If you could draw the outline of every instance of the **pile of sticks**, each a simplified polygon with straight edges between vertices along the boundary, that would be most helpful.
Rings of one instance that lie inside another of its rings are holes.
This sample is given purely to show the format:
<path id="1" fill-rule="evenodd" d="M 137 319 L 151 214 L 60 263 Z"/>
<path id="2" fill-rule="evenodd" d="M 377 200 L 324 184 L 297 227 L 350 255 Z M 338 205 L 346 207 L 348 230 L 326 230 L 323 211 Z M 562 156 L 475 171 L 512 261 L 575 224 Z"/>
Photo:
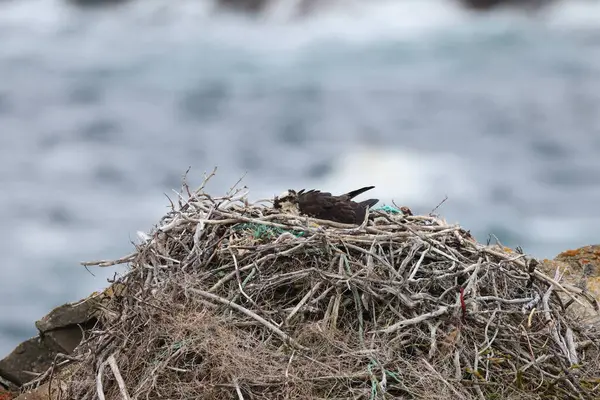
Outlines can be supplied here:
<path id="1" fill-rule="evenodd" d="M 85 265 L 108 266 L 128 262 L 130 271 L 117 282 L 127 289 L 105 304 L 99 326 L 75 353 L 76 367 L 69 389 L 69 398 L 92 399 L 192 399 L 424 398 L 437 399 L 597 398 L 600 392 L 599 333 L 579 320 L 572 309 L 592 300 L 578 288 L 560 280 L 560 274 L 550 277 L 536 268 L 536 259 L 497 245 L 480 244 L 458 225 L 449 225 L 438 216 L 417 216 L 374 210 L 360 227 L 277 213 L 264 201 L 250 203 L 245 192 L 235 188 L 224 197 L 213 197 L 205 192 L 205 183 L 197 190 L 183 195 L 134 253 L 119 260 L 90 262 Z"/>

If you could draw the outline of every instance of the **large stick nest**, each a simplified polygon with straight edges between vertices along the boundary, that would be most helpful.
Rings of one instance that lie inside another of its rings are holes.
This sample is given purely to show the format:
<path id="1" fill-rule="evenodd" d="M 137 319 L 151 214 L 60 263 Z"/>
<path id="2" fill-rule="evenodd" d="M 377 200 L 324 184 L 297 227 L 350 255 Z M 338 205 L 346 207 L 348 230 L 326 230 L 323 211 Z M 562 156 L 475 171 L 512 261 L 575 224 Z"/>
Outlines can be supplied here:
<path id="1" fill-rule="evenodd" d="M 409 216 L 390 209 L 370 212 L 370 219 L 357 227 L 277 213 L 263 202 L 249 204 L 245 194 L 235 190 L 217 199 L 204 192 L 204 184 L 164 217 L 145 243 L 138 245 L 134 254 L 118 261 L 94 263 L 103 267 L 127 261 L 131 270 L 116 283 L 126 290 L 105 305 L 98 327 L 75 353 L 75 373 L 71 379 L 68 397 L 82 399 L 339 399 L 343 398 L 484 399 L 598 398 L 600 392 L 599 333 L 580 319 L 572 309 L 592 300 L 580 289 L 560 280 L 560 273 L 551 278 L 537 269 L 535 259 L 500 247 L 478 244 L 466 231 L 435 216 Z"/>

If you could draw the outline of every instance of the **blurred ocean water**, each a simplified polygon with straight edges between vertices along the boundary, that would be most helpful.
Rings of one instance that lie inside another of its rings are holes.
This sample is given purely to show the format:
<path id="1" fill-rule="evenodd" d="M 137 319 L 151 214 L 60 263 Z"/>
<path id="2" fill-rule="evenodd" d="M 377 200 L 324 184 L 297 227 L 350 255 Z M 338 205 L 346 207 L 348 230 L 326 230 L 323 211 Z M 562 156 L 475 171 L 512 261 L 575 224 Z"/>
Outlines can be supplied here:
<path id="1" fill-rule="evenodd" d="M 448 195 L 448 199 L 438 211 L 450 222 L 459 222 L 483 241 L 492 232 L 508 246 L 520 245 L 533 256 L 550 258 L 563 249 L 599 242 L 600 212 L 600 2 L 571 0 L 535 15 L 503 10 L 487 14 L 471 14 L 444 0 L 357 2 L 329 9 L 300 21 L 288 21 L 285 5 L 259 18 L 213 12 L 212 3 L 193 0 L 145 0 L 122 6 L 80 11 L 61 0 L 20 0 L 0 3 L 0 216 L 4 226 L 0 234 L 0 356 L 36 332 L 33 323 L 56 305 L 76 300 L 106 286 L 106 280 L 122 268 L 94 269 L 89 274 L 78 261 L 117 258 L 131 251 L 136 230 L 147 231 L 163 215 L 184 171 L 191 165 L 190 183 L 200 184 L 203 172 L 219 166 L 218 175 L 208 189 L 222 194 L 244 173 L 253 198 L 271 196 L 287 188 L 316 187 L 340 193 L 362 185 L 376 184 L 373 194 L 389 205 L 392 200 L 426 214 Z"/>

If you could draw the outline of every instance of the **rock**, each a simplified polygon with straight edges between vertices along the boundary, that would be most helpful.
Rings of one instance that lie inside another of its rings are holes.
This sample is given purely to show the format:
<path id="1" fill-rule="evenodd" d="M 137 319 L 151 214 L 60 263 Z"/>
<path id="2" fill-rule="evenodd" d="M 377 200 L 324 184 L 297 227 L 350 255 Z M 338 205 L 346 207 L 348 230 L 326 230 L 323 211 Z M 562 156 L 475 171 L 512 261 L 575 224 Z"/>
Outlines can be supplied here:
<path id="1" fill-rule="evenodd" d="M 34 337 L 20 344 L 6 357 L 0 361 L 0 377 L 19 387 L 36 377 L 26 372 L 43 373 L 51 366 L 58 353 L 68 354 L 72 353 L 82 340 L 84 331 L 92 328 L 97 323 L 96 314 L 99 304 L 105 301 L 110 301 L 114 298 L 122 296 L 124 292 L 124 286 L 120 284 L 115 284 L 110 286 L 101 293 L 94 292 L 87 298 L 75 303 L 67 303 L 54 309 L 35 324 L 40 333 L 38 337 Z M 3 385 L 12 390 L 16 388 Z M 4 383 L 1 378 L 0 383 Z"/>
<path id="2" fill-rule="evenodd" d="M 238 11 L 248 12 L 252 13 L 256 13 L 264 10 L 268 4 L 270 0 L 217 0 L 217 6 Z"/>
<path id="3" fill-rule="evenodd" d="M 91 296 L 77 303 L 63 305 L 56 308 L 40 320 L 34 323 L 40 332 L 39 337 L 34 337 L 20 344 L 5 358 L 0 361 L 0 375 L 15 384 L 20 386 L 36 377 L 28 372 L 43 373 L 51 366 L 58 353 L 71 354 L 83 338 L 83 331 L 92 327 L 96 321 L 94 314 L 98 296 Z"/>
<path id="4" fill-rule="evenodd" d="M 561 253 L 552 260 L 542 260 L 539 265 L 540 270 L 549 276 L 554 277 L 557 267 L 562 275 L 561 282 L 565 282 L 583 289 L 585 293 L 589 296 L 591 300 L 596 299 L 595 304 L 592 302 L 586 302 L 585 308 L 579 304 L 575 303 L 570 306 L 584 318 L 594 324 L 600 324 L 600 245 L 592 245 L 573 250 L 568 250 Z M 565 302 L 570 299 L 564 298 Z"/>
<path id="5" fill-rule="evenodd" d="M 553 1 L 551 0 L 460 0 L 460 3 L 467 8 L 478 10 L 489 10 L 497 7 L 504 6 L 509 6 L 516 7 L 528 10 L 536 10 L 548 5 Z"/>
<path id="6" fill-rule="evenodd" d="M 22 394 L 15 398 L 14 400 L 48 400 L 50 399 L 47 392 L 47 384 L 44 384 L 34 391 Z M 42 390 L 46 388 L 46 391 Z"/>
<path id="7" fill-rule="evenodd" d="M 80 324 L 84 324 L 94 317 L 94 308 L 97 303 L 94 299 L 89 298 L 77 303 L 68 303 L 56 308 L 40 320 L 35 323 L 36 326 L 40 332 L 45 332 L 61 328 Z"/>
<path id="8" fill-rule="evenodd" d="M 65 383 L 61 380 L 57 379 L 53 379 L 52 386 L 52 394 L 50 397 L 48 387 L 48 382 L 31 391 L 21 394 L 13 400 L 56 400 L 60 399 L 62 393 L 66 392 L 66 387 Z"/>
<path id="9" fill-rule="evenodd" d="M 34 337 L 20 344 L 6 357 L 0 361 L 0 375 L 18 386 L 21 386 L 36 377 L 26 372 L 44 373 L 52 364 L 55 358 L 58 353 L 69 354 L 78 346 L 83 336 L 83 330 L 87 325 L 83 324 L 84 328 L 77 326 L 56 329 L 48 332 L 42 333 L 38 337 Z"/>
<path id="10" fill-rule="evenodd" d="M 0 394 L 18 391 L 19 388 L 13 383 L 10 381 L 4 378 L 0 375 Z M 0 400 L 5 400 L 1 397 L 0 395 Z"/>
<path id="11" fill-rule="evenodd" d="M 42 385 L 25 393 L 22 393 L 16 397 L 14 397 L 14 400 L 57 400 L 66 399 L 67 389 L 67 384 L 73 372 L 73 364 L 70 364 L 60 370 L 55 371 L 53 376 L 51 389 L 53 393 L 49 394 L 49 386 L 47 382 Z M 0 396 L 0 400 L 3 400 Z"/>
<path id="12" fill-rule="evenodd" d="M 26 372 L 43 373 L 48 369 L 54 360 L 55 355 L 61 350 L 51 341 L 44 340 L 39 337 L 34 337 L 20 344 L 6 357 L 0 361 L 0 375 L 17 385 L 21 386 L 36 377 Z"/>
<path id="13" fill-rule="evenodd" d="M 554 258 L 558 261 L 563 261 L 568 263 L 576 268 L 580 269 L 582 274 L 589 276 L 596 276 L 600 275 L 600 245 L 589 245 L 573 250 L 568 250 L 561 253 Z"/>
<path id="14" fill-rule="evenodd" d="M 600 245 L 590 245 L 574 250 L 568 250 L 561 253 L 554 260 L 567 265 L 565 276 L 566 279 L 570 279 L 583 289 L 600 301 Z"/>
<path id="15" fill-rule="evenodd" d="M 4 389 L 0 386 L 0 400 L 10 400 L 14 398 L 15 396 L 14 394 L 9 391 Z"/>
<path id="16" fill-rule="evenodd" d="M 44 339 L 52 341 L 55 346 L 61 348 L 63 353 L 68 354 L 72 353 L 74 349 L 78 346 L 81 341 L 83 337 L 83 332 L 81 328 L 77 326 L 65 328 L 51 331 L 44 334 Z"/>
<path id="17" fill-rule="evenodd" d="M 68 0 L 68 2 L 77 6 L 88 7 L 94 7 L 112 5 L 116 5 L 120 4 L 125 3 L 128 1 L 126 0 Z"/>
<path id="18" fill-rule="evenodd" d="M 460 0 L 461 3 L 468 8 L 480 10 L 485 10 L 493 8 L 501 4 L 507 2 L 504 0 Z"/>

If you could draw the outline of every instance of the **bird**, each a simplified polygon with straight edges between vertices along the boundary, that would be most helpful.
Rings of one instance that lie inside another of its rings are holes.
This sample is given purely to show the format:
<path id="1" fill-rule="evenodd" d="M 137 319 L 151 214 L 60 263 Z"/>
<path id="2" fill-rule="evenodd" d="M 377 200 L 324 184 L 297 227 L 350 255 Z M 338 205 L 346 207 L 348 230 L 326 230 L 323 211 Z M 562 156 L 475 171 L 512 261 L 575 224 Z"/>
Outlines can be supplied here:
<path id="1" fill-rule="evenodd" d="M 273 203 L 274 209 L 280 210 L 284 212 L 296 215 L 304 215 L 319 219 L 342 223 L 360 225 L 364 220 L 367 210 L 377 204 L 380 199 L 370 199 L 359 202 L 351 200 L 355 197 L 365 192 L 374 188 L 374 186 L 367 186 L 338 196 L 334 196 L 329 192 L 323 192 L 314 189 L 307 191 L 304 189 L 297 191 L 290 189 L 275 197 Z"/>

